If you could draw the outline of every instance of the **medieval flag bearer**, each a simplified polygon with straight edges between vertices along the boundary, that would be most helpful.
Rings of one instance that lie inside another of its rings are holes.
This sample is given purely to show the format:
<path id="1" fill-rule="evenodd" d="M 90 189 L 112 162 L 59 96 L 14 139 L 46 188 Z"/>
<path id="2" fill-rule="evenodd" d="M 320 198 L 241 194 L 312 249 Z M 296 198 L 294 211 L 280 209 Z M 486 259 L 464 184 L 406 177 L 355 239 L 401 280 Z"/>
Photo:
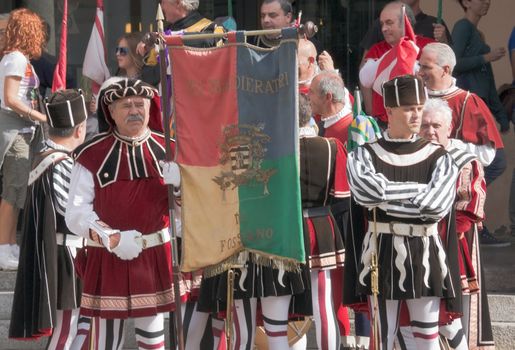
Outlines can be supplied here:
<path id="1" fill-rule="evenodd" d="M 50 336 L 47 349 L 69 349 L 77 334 L 79 315 L 79 307 L 82 285 L 75 272 L 73 261 L 83 243 L 83 238 L 72 233 L 64 221 L 73 162 L 70 153 L 84 141 L 87 114 L 84 95 L 81 90 L 62 90 L 51 95 L 45 102 L 49 126 L 49 138 L 46 142 L 46 148 L 35 157 L 33 169 L 29 177 L 28 197 L 25 205 L 19 270 L 17 276 L 9 333 L 9 338 L 33 340 L 43 336 Z"/>
<path id="2" fill-rule="evenodd" d="M 73 232 L 87 239 L 87 254 L 79 256 L 77 264 L 82 271 L 84 287 L 81 302 L 81 314 L 99 319 L 94 342 L 98 349 L 122 349 L 124 341 L 124 321 L 133 317 L 138 347 L 142 349 L 165 349 L 163 313 L 174 310 L 171 256 L 167 191 L 159 161 L 164 160 L 166 140 L 161 132 L 163 128 L 160 116 L 159 97 L 155 89 L 142 81 L 133 79 L 124 79 L 107 87 L 100 104 L 111 128 L 108 132 L 100 134 L 83 147 L 76 151 L 76 160 L 71 177 L 71 188 L 66 214 L 66 222 Z"/>
<path id="3" fill-rule="evenodd" d="M 379 345 L 376 349 L 392 349 L 398 325 L 401 302 L 406 302 L 417 348 L 435 350 L 439 349 L 438 336 L 438 326 L 440 299 L 454 296 L 457 292 L 451 281 L 446 254 L 437 229 L 437 222 L 445 216 L 452 207 L 458 170 L 451 157 L 442 146 L 428 142 L 417 136 L 421 123 L 422 109 L 427 96 L 422 80 L 411 75 L 405 75 L 393 79 L 383 84 L 383 93 L 388 119 L 388 128 L 383 138 L 359 147 L 349 154 L 347 170 L 351 192 L 357 202 L 369 209 L 368 230 L 364 238 L 358 271 L 357 292 L 370 296 L 372 316 L 376 326 L 373 336 Z"/>

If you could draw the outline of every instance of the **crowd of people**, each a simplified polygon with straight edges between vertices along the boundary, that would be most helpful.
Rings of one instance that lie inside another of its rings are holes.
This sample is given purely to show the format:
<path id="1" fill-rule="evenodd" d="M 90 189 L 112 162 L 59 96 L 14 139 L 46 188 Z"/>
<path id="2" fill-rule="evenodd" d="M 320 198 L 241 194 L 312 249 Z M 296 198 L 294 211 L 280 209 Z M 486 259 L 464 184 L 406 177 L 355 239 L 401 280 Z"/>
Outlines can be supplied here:
<path id="1" fill-rule="evenodd" d="M 477 26 L 481 18 L 487 14 L 490 1 L 458 0 L 465 13 L 450 32 L 446 24 L 422 12 L 419 0 L 402 0 L 387 3 L 361 43 L 364 52 L 359 75 L 365 114 L 357 115 L 352 106 L 362 96 L 350 94 L 328 51 L 318 49 L 306 35 L 299 36 L 297 55 L 298 69 L 300 170 L 306 261 L 299 270 L 287 271 L 248 259 L 236 275 L 232 324 L 234 349 L 251 349 L 257 341 L 256 328 L 262 325 L 268 349 L 306 349 L 306 334 L 292 344 L 288 338 L 289 321 L 304 316 L 314 321 L 318 349 L 441 349 L 491 349 L 495 348 L 479 245 L 503 246 L 510 243 L 499 241 L 482 225 L 487 187 L 507 169 L 502 136 L 515 122 L 512 86 L 503 105 L 497 93 L 491 64 L 506 55 L 505 48 L 489 48 Z M 175 153 L 175 141 L 165 139 L 158 86 L 159 74 L 152 34 L 130 33 L 119 38 L 116 49 L 117 70 L 89 104 L 80 88 L 43 93 L 36 62 L 44 55 L 50 29 L 36 12 L 21 7 L 0 18 L 0 84 L 0 163 L 1 173 L 0 228 L 0 270 L 17 270 L 9 338 L 27 340 L 49 337 L 47 349 L 123 349 L 126 319 L 133 319 L 139 349 L 165 349 L 164 313 L 182 313 L 185 349 L 221 349 L 228 273 L 204 276 L 201 271 L 181 275 L 181 296 L 174 294 L 170 224 L 181 230 L 181 167 L 166 156 L 167 148 Z M 161 0 L 169 31 L 186 33 L 221 33 L 225 29 L 197 12 L 199 0 Z M 378 62 L 405 39 L 406 20 L 414 29 L 419 50 L 416 64 L 399 76 L 376 75 Z M 262 29 L 279 29 L 294 26 L 294 11 L 289 0 L 263 0 L 260 8 Z M 282 44 L 280 34 L 265 34 L 248 39 L 248 44 L 272 50 Z M 209 38 L 187 41 L 189 46 L 207 48 L 224 45 L 223 40 Z M 515 85 L 515 27 L 508 46 Z M 510 209 L 512 234 L 515 225 L 512 182 Z M 354 335 L 350 332 L 349 309 L 354 312 Z M 175 298 L 182 298 L 182 310 L 175 310 Z M 169 204 L 170 188 L 176 201 Z"/>

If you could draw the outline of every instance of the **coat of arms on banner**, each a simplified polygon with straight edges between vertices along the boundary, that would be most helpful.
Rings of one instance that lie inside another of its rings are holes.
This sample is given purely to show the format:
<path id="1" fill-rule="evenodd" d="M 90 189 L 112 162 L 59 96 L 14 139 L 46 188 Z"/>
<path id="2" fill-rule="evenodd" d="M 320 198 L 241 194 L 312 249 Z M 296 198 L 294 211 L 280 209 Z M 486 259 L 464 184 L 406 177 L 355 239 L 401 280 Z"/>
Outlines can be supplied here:
<path id="1" fill-rule="evenodd" d="M 230 165 L 230 171 L 224 171 L 218 176 L 213 179 L 220 187 L 224 194 L 226 189 L 232 186 L 233 189 L 241 185 L 246 185 L 252 182 L 263 183 L 264 188 L 263 192 L 264 196 L 269 194 L 268 185 L 269 179 L 276 173 L 277 169 L 262 169 L 262 163 L 266 150 L 265 144 L 270 141 L 270 137 L 263 132 L 264 125 L 229 125 L 224 128 L 223 133 L 224 140 L 221 146 L 221 154 L 220 164 L 224 166 Z"/>

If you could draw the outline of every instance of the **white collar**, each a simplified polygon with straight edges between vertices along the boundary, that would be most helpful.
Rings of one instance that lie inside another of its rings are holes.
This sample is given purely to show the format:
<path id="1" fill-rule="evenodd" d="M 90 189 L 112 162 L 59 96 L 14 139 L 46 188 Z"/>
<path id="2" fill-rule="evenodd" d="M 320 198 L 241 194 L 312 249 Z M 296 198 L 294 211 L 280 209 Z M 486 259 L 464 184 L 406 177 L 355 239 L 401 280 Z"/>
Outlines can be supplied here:
<path id="1" fill-rule="evenodd" d="M 312 126 L 306 126 L 304 127 L 300 127 L 299 130 L 299 137 L 312 137 L 317 136 L 317 133 L 314 127 Z"/>
<path id="2" fill-rule="evenodd" d="M 47 147 L 51 148 L 55 150 L 63 151 L 67 152 L 71 152 L 71 150 L 64 146 L 60 144 L 56 143 L 50 139 L 47 139 L 45 142 Z"/>
<path id="3" fill-rule="evenodd" d="M 391 138 L 388 133 L 388 131 L 386 131 L 383 135 L 385 139 L 386 140 L 392 142 L 410 142 L 410 143 L 414 142 L 419 139 L 418 135 L 417 134 L 413 134 L 409 139 L 401 139 Z"/>
<path id="4" fill-rule="evenodd" d="M 349 114 L 352 114 L 352 108 L 347 104 L 345 104 L 343 108 L 337 113 L 336 114 L 322 119 L 324 123 L 324 128 L 328 128 L 332 126 Z"/>
<path id="5" fill-rule="evenodd" d="M 452 78 L 452 83 L 450 87 L 446 89 L 440 90 L 432 90 L 428 88 L 428 94 L 432 96 L 438 96 L 438 97 L 447 95 L 459 89 L 456 85 L 456 79 L 454 78 Z"/>

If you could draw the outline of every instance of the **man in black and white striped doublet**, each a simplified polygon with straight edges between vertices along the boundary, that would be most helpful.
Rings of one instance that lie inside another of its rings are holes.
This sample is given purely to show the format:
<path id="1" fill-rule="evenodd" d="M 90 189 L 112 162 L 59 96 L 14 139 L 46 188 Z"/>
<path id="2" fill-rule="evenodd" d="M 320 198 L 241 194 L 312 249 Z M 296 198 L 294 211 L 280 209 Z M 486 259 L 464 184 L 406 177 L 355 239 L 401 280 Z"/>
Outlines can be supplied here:
<path id="1" fill-rule="evenodd" d="M 383 93 L 389 124 L 383 139 L 362 146 L 349 154 L 347 169 L 351 192 L 357 203 L 369 208 L 368 229 L 363 241 L 356 292 L 371 296 L 370 268 L 373 254 L 377 254 L 379 282 L 378 309 L 379 332 L 377 336 L 382 349 L 392 349 L 399 321 L 400 301 L 404 301 L 408 307 L 412 329 L 418 348 L 438 350 L 438 320 L 440 299 L 454 297 L 455 289 L 450 278 L 445 249 L 438 234 L 437 222 L 449 212 L 453 203 L 458 170 L 452 159 L 442 146 L 426 141 L 416 136 L 420 129 L 422 110 L 426 97 L 423 81 L 413 76 L 403 76 L 392 79 L 383 85 Z M 377 212 L 375 224 L 373 209 Z"/>
<path id="2" fill-rule="evenodd" d="M 42 336 L 50 336 L 46 349 L 71 349 L 73 341 L 75 348 L 80 348 L 89 330 L 89 318 L 79 319 L 79 310 L 82 286 L 74 268 L 74 259 L 83 244 L 83 239 L 73 234 L 66 225 L 65 218 L 72 167 L 74 162 L 69 153 L 84 141 L 86 130 L 85 126 L 87 114 L 83 93 L 76 90 L 64 90 L 53 94 L 46 102 L 49 125 L 49 138 L 46 142 L 46 149 L 35 156 L 32 170 L 29 176 L 27 201 L 25 205 L 19 268 L 16 281 L 9 335 L 10 338 L 34 340 Z"/>

